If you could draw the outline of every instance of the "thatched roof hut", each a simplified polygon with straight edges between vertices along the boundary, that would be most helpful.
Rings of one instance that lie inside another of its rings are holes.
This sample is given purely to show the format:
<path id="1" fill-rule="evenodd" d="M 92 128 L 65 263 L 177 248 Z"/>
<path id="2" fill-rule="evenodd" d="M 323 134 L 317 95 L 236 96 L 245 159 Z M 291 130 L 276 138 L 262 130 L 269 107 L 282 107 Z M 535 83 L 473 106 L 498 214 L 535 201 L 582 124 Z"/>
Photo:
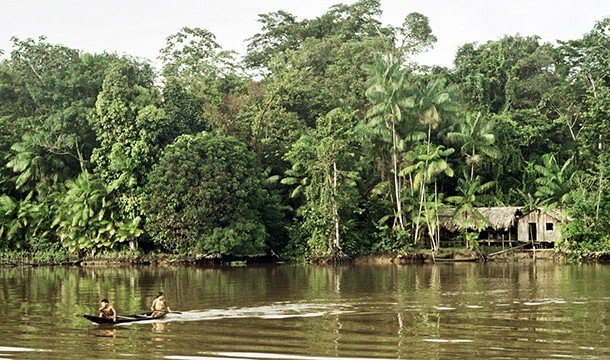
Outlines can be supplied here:
<path id="1" fill-rule="evenodd" d="M 521 207 L 478 207 L 476 209 L 482 216 L 487 225 L 483 228 L 491 228 L 497 231 L 507 231 L 517 225 L 518 218 L 521 214 Z M 440 226 L 445 229 L 452 232 L 456 232 L 465 227 L 471 230 L 476 230 L 475 221 L 464 221 L 463 219 L 455 218 L 455 208 L 450 208 L 439 211 L 439 218 Z"/>

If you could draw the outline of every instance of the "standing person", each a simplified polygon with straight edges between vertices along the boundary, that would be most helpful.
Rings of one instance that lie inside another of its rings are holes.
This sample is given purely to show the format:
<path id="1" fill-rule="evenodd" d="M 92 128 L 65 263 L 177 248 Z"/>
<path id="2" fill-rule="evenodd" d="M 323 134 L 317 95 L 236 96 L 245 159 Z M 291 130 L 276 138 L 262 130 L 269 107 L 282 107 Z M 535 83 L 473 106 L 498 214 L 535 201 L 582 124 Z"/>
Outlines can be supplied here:
<path id="1" fill-rule="evenodd" d="M 156 317 L 168 312 L 171 312 L 171 310 L 167 303 L 165 299 L 164 293 L 160 290 L 157 294 L 157 296 L 153 301 L 151 307 L 151 316 Z"/>
<path id="2" fill-rule="evenodd" d="M 115 323 L 116 321 L 116 317 L 117 315 L 115 310 L 111 304 L 110 306 L 109 300 L 105 298 L 100 301 L 101 307 L 98 309 L 99 313 L 99 317 L 107 318 L 108 319 L 112 319 Z"/>

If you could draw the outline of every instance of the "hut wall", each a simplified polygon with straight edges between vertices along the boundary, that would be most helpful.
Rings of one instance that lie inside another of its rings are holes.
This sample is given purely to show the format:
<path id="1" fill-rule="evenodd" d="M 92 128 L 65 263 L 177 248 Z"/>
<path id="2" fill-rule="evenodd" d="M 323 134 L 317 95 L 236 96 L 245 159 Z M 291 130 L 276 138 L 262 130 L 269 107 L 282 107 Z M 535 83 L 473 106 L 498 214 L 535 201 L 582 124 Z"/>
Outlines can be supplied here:
<path id="1" fill-rule="evenodd" d="M 534 240 L 537 242 L 555 242 L 561 239 L 561 233 L 559 227 L 559 220 L 539 210 L 535 210 L 525 214 L 519 219 L 518 228 L 518 241 L 523 242 L 528 242 L 532 241 L 530 234 L 535 235 Z"/>

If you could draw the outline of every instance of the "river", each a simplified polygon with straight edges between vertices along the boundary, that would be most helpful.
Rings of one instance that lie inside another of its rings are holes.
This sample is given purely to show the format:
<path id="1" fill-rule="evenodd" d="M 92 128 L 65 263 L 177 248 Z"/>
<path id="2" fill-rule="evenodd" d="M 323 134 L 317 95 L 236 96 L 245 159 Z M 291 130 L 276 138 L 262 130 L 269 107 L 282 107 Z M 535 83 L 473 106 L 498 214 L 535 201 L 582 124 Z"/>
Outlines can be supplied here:
<path id="1" fill-rule="evenodd" d="M 73 267 L 0 268 L 0 359 L 290 359 L 297 360 L 341 358 L 410 359 L 529 359 L 610 359 L 610 265 L 566 265 L 551 263 L 499 263 L 485 264 L 457 263 L 437 265 L 406 265 L 321 267 L 304 265 L 285 265 L 214 268 L 188 267 L 85 268 Z M 148 308 L 157 290 L 163 290 L 172 309 L 182 311 L 157 322 L 126 324 L 112 327 L 95 325 L 82 318 L 82 314 L 95 314 L 100 299 L 106 296 L 120 313 L 142 312 Z"/>

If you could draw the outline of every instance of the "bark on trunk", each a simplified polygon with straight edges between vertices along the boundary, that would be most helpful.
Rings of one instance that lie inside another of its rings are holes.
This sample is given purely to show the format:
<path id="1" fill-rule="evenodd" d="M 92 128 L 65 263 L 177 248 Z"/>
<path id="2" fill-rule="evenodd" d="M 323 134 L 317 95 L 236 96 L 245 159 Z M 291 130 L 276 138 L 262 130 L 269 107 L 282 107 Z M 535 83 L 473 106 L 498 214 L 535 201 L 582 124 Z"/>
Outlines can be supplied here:
<path id="1" fill-rule="evenodd" d="M 338 206 L 336 197 L 337 193 L 337 180 L 338 178 L 336 161 L 333 164 L 333 183 L 332 200 L 334 231 L 333 252 L 340 251 L 341 250 L 340 243 L 340 234 L 339 230 L 340 226 L 340 220 L 338 210 Z"/>
<path id="2" fill-rule="evenodd" d="M 404 228 L 404 224 L 402 216 L 402 207 L 400 195 L 401 192 L 399 178 L 398 153 L 398 141 L 396 133 L 395 125 L 396 124 L 392 123 L 393 150 L 393 156 L 394 178 L 394 183 L 396 202 L 396 207 L 398 220 L 400 229 L 403 230 Z"/>

